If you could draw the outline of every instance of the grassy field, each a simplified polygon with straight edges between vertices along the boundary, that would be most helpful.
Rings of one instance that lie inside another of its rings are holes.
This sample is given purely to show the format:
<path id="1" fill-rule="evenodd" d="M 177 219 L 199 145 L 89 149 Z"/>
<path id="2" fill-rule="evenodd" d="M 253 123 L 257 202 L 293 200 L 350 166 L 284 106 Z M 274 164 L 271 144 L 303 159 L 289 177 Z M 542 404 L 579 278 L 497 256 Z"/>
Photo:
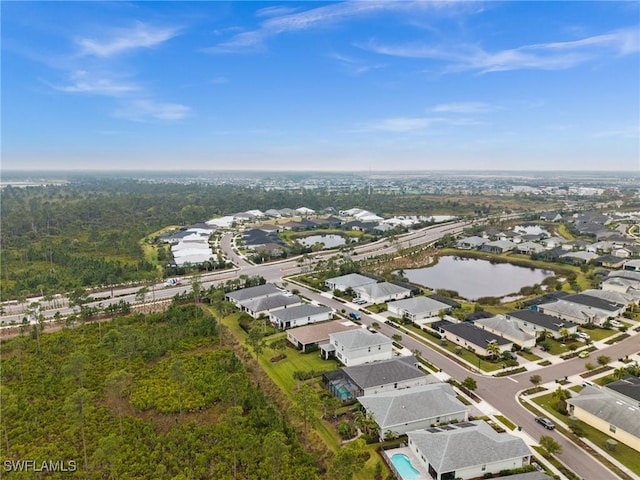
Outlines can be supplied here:
<path id="1" fill-rule="evenodd" d="M 615 329 L 593 328 L 595 329 L 578 329 L 585 332 L 590 336 L 591 340 L 596 341 L 606 339 L 616 334 L 621 333 Z"/>
<path id="2" fill-rule="evenodd" d="M 508 419 L 508 418 L 501 415 L 496 415 L 495 417 L 506 426 L 511 430 L 515 430 L 516 429 L 516 425 Z"/>

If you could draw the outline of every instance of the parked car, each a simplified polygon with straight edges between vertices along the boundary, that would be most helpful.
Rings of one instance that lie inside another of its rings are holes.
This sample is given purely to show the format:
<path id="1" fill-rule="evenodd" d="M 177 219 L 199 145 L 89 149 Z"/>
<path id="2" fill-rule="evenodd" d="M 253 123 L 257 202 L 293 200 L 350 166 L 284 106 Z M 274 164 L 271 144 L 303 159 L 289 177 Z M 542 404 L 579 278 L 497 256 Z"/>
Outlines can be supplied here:
<path id="1" fill-rule="evenodd" d="M 589 351 L 583 351 L 578 354 L 579 359 L 580 358 L 585 358 L 589 357 L 590 353 Z"/>
<path id="2" fill-rule="evenodd" d="M 576 333 L 577 337 L 581 338 L 585 340 L 590 340 L 590 335 L 585 332 L 580 331 Z"/>
<path id="3" fill-rule="evenodd" d="M 556 427 L 552 421 L 545 417 L 537 417 L 536 416 L 535 421 L 540 424 L 545 428 L 551 430 L 552 430 Z"/>
<path id="4" fill-rule="evenodd" d="M 619 328 L 625 326 L 622 323 L 615 320 L 610 320 L 609 323 L 612 327 L 617 328 Z"/>
<path id="5" fill-rule="evenodd" d="M 354 320 L 360 320 L 360 318 L 361 318 L 359 314 L 355 312 L 350 312 L 349 315 L 350 318 Z"/>

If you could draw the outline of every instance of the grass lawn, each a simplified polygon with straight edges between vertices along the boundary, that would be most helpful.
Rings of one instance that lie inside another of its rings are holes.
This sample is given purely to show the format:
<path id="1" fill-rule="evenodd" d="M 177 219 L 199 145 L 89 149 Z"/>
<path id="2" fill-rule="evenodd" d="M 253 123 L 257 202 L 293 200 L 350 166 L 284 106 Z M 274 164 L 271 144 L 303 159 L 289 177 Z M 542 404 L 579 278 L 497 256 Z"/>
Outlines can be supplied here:
<path id="1" fill-rule="evenodd" d="M 542 357 L 539 356 L 532 353 L 529 353 L 521 351 L 516 355 L 520 356 L 529 361 L 536 361 L 541 360 Z"/>
<path id="2" fill-rule="evenodd" d="M 635 473 L 640 475 L 640 457 L 635 450 L 619 442 L 615 452 L 606 451 L 606 441 L 612 438 L 587 424 L 579 420 L 579 424 L 585 434 L 584 437 L 591 441 L 603 450 L 608 452 L 611 456 L 629 468 Z M 541 407 L 552 416 L 568 424 L 568 417 L 557 412 L 552 406 L 554 401 L 551 393 L 539 397 L 533 398 L 532 401 Z"/>
<path id="3" fill-rule="evenodd" d="M 571 241 L 575 240 L 575 237 L 569 232 L 567 227 L 565 223 L 561 223 L 557 225 L 558 230 L 558 234 L 569 241 Z"/>
<path id="4" fill-rule="evenodd" d="M 582 329 L 578 329 L 587 333 L 593 341 L 597 341 L 605 339 L 621 332 L 615 329 L 593 328 L 595 329 Z"/>
<path id="5" fill-rule="evenodd" d="M 507 418 L 501 415 L 496 415 L 495 417 L 503 424 L 509 428 L 509 429 L 514 430 L 516 429 L 516 425 Z"/>

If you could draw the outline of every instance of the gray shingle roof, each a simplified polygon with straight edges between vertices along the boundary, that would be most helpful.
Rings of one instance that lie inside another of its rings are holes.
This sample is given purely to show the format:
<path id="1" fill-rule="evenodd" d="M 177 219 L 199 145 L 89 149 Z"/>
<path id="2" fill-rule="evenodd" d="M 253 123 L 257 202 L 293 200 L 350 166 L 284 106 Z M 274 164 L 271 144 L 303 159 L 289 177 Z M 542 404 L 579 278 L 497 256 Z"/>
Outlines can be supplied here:
<path id="1" fill-rule="evenodd" d="M 278 310 L 271 312 L 271 315 L 283 321 L 288 321 L 300 318 L 312 316 L 324 313 L 328 313 L 332 312 L 332 308 L 325 306 L 321 306 L 309 304 L 300 305 Z"/>
<path id="2" fill-rule="evenodd" d="M 606 385 L 606 389 L 607 388 L 636 401 L 640 402 L 640 378 L 628 375 L 620 380 L 611 383 Z"/>
<path id="3" fill-rule="evenodd" d="M 447 310 L 451 308 L 449 305 L 424 296 L 419 296 L 410 298 L 391 302 L 388 303 L 388 307 L 393 307 L 401 309 L 415 315 L 419 315 L 428 312 L 443 310 Z"/>
<path id="4" fill-rule="evenodd" d="M 377 362 L 354 366 L 344 368 L 344 372 L 350 377 L 352 381 L 362 389 L 365 389 L 397 382 L 401 382 L 413 379 L 426 377 L 427 375 L 412 363 L 416 361 L 414 357 L 402 357 L 404 358 Z"/>
<path id="5" fill-rule="evenodd" d="M 353 288 L 355 292 L 361 293 L 365 293 L 373 298 L 385 297 L 390 295 L 403 294 L 409 294 L 410 290 L 400 286 L 387 282 L 383 282 L 379 283 L 374 283 Z"/>
<path id="6" fill-rule="evenodd" d="M 532 454 L 522 439 L 505 433 L 501 434 L 497 433 L 484 420 L 451 426 L 458 427 L 448 430 L 436 431 L 420 430 L 408 432 L 408 437 L 418 448 L 439 473 L 454 471 L 465 468 L 487 464 L 514 458 L 521 458 Z M 463 428 L 459 426 L 465 424 L 470 426 Z"/>
<path id="7" fill-rule="evenodd" d="M 245 300 L 259 297 L 282 292 L 274 285 L 272 284 L 265 284 L 252 287 L 246 288 L 234 291 L 227 294 L 226 296 L 231 299 L 239 302 Z"/>
<path id="8" fill-rule="evenodd" d="M 507 313 L 507 317 L 508 315 L 539 326 L 550 331 L 554 331 L 558 332 L 564 328 L 570 328 L 574 326 L 572 323 L 537 311 L 529 310 L 521 310 Z"/>
<path id="9" fill-rule="evenodd" d="M 380 333 L 376 332 L 371 332 L 364 328 L 360 328 L 362 329 L 335 333 L 336 334 L 331 334 L 330 338 L 334 339 L 343 346 L 349 349 L 354 349 L 385 344 L 390 344 L 392 343 L 391 339 Z"/>
<path id="10" fill-rule="evenodd" d="M 446 331 L 450 332 L 480 347 L 485 348 L 490 342 L 494 342 L 498 345 L 505 345 L 512 342 L 492 333 L 477 327 L 470 323 L 465 322 L 459 323 L 454 323 L 446 321 L 441 321 L 434 324 L 434 328 L 439 327 Z"/>
<path id="11" fill-rule="evenodd" d="M 377 282 L 376 280 L 366 276 L 354 273 L 328 279 L 326 282 L 331 283 L 337 285 L 342 285 L 353 288 L 364 285 L 372 284 Z"/>
<path id="12" fill-rule="evenodd" d="M 574 303 L 612 312 L 616 311 L 624 307 L 625 305 L 612 302 L 593 297 L 588 295 L 580 294 L 576 294 L 574 295 L 569 295 L 562 298 L 563 301 Z"/>
<path id="13" fill-rule="evenodd" d="M 301 298 L 296 295 L 290 295 L 276 294 L 266 297 L 262 297 L 249 299 L 239 302 L 239 304 L 248 310 L 254 312 L 260 312 L 288 306 L 291 305 L 295 305 L 301 303 Z"/>
<path id="14" fill-rule="evenodd" d="M 480 319 L 474 321 L 474 325 L 481 327 L 479 328 L 485 327 L 492 330 L 500 332 L 507 336 L 523 341 L 528 341 L 534 339 L 535 336 L 523 331 L 517 324 L 514 320 L 508 318 L 502 315 L 498 315 L 493 317 Z"/>
<path id="15" fill-rule="evenodd" d="M 640 438 L 640 410 L 636 403 L 625 402 L 613 393 L 597 387 L 587 386 L 582 390 L 578 396 L 568 399 L 567 403 L 580 408 L 588 412 L 604 421 Z"/>
<path id="16" fill-rule="evenodd" d="M 371 413 L 381 429 L 385 429 L 426 419 L 449 416 L 467 411 L 467 407 L 456 398 L 456 394 L 451 385 L 443 382 L 426 385 L 359 397 L 358 401 Z"/>

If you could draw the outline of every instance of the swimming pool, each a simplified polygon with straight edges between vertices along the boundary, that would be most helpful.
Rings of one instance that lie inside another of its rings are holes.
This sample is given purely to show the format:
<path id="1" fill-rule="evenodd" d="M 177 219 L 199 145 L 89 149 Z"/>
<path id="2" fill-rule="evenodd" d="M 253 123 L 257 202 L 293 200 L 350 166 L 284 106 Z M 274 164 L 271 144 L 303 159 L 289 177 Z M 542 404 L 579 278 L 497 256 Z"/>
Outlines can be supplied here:
<path id="1" fill-rule="evenodd" d="M 396 470 L 403 480 L 420 480 L 420 475 L 419 471 L 414 468 L 410 460 L 406 455 L 397 453 L 391 457 L 391 461 Z"/>

